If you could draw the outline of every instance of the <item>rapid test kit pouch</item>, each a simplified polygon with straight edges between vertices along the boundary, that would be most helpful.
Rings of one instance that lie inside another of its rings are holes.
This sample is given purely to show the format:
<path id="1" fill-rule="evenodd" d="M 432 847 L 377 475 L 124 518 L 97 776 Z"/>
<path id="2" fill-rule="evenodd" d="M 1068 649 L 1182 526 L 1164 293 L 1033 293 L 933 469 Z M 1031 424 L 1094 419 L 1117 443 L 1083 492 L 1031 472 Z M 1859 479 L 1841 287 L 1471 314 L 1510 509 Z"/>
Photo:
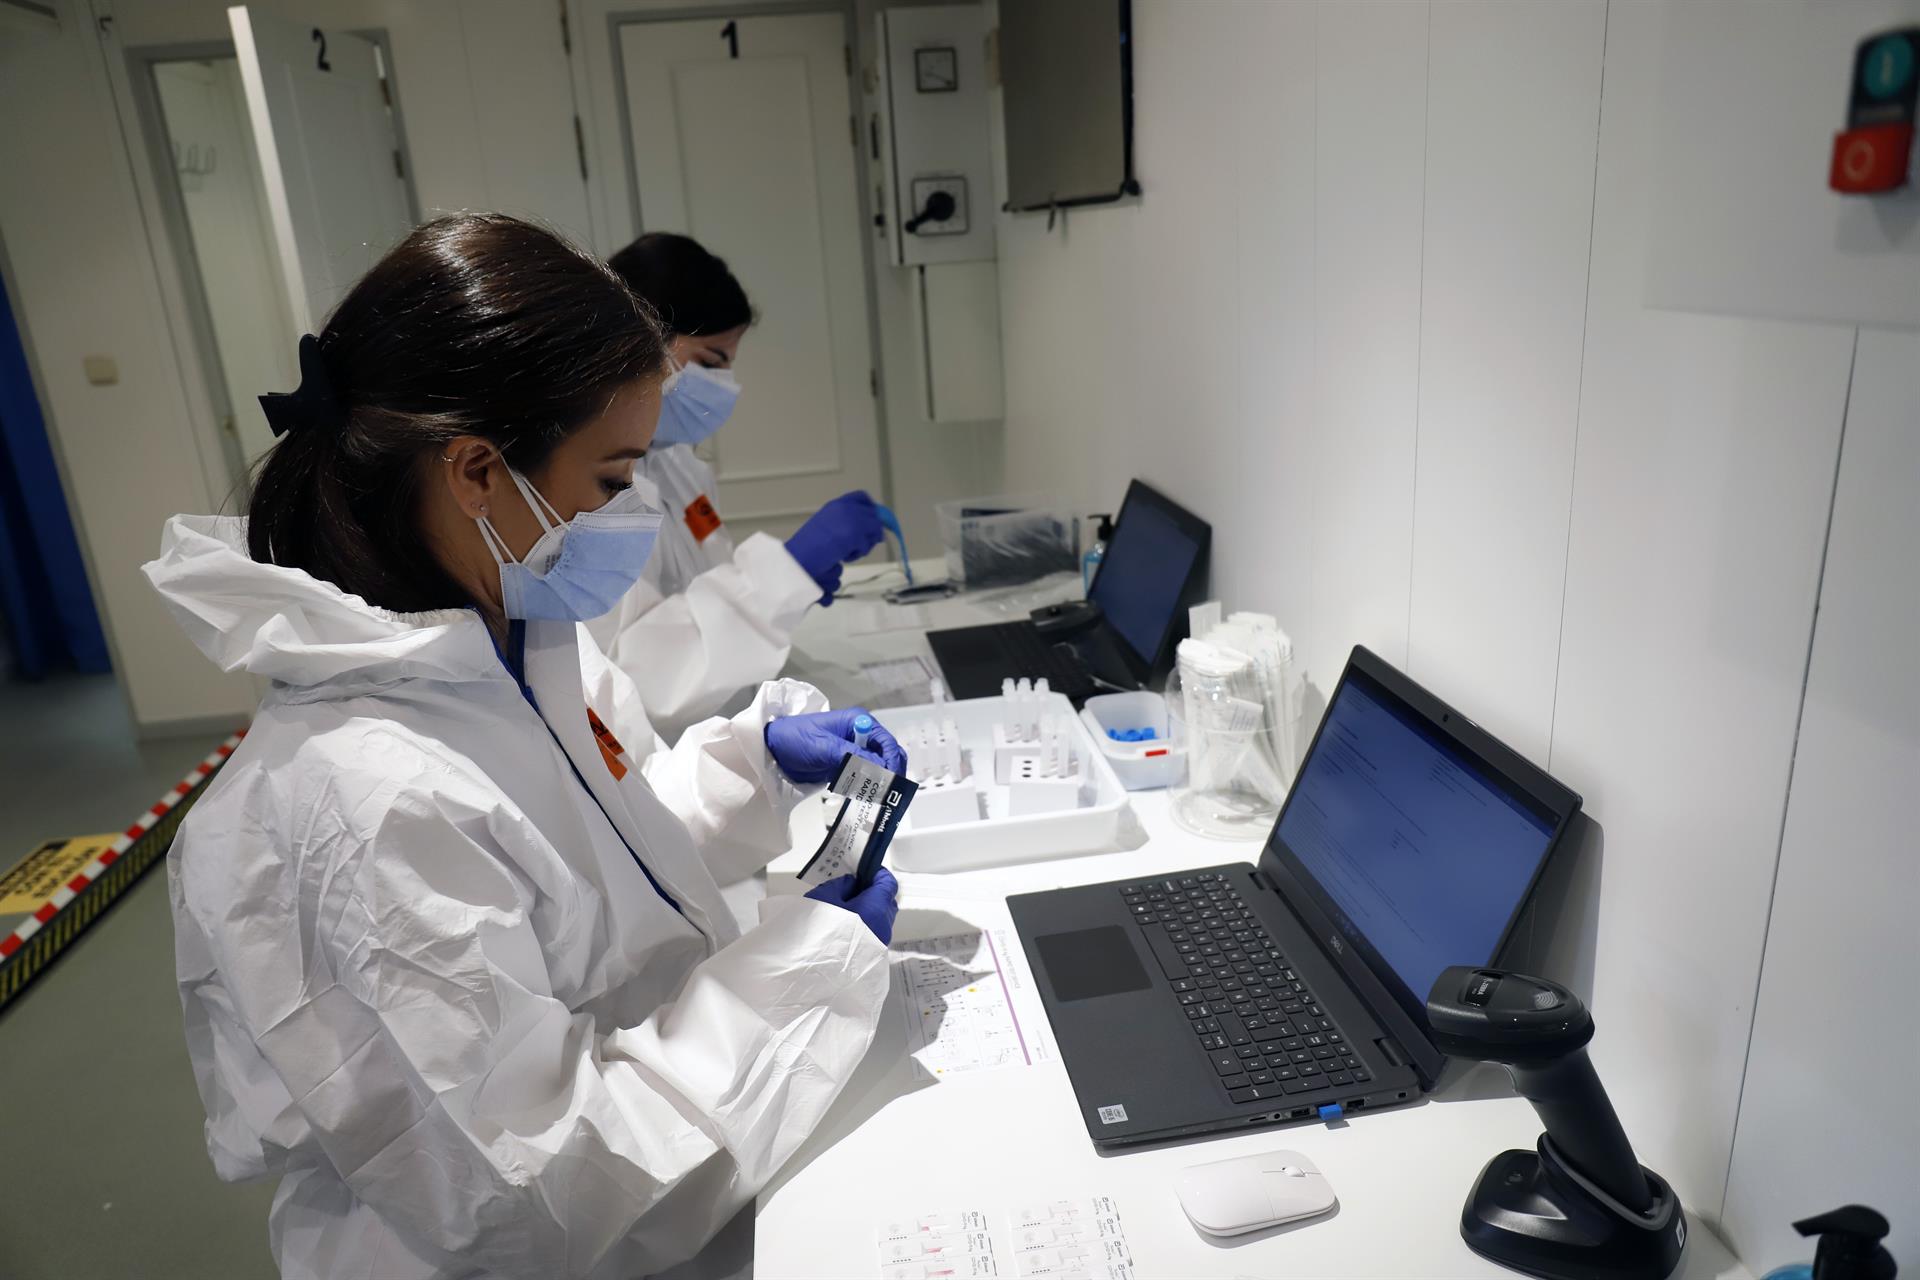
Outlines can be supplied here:
<path id="1" fill-rule="evenodd" d="M 913 781 L 863 757 L 851 754 L 844 757 L 828 789 L 828 797 L 842 797 L 839 809 L 816 852 L 802 868 L 798 878 L 811 888 L 845 875 L 854 875 L 856 891 L 872 883 L 918 789 Z"/>
<path id="2" fill-rule="evenodd" d="M 892 844 L 891 866 L 910 871 L 933 872 L 965 870 L 1112 848 L 1127 801 L 1125 790 L 1065 696 L 1049 690 L 1045 681 L 1008 681 L 1000 697 L 888 709 L 884 721 L 909 756 L 908 778 L 917 785 L 912 806 Z"/>

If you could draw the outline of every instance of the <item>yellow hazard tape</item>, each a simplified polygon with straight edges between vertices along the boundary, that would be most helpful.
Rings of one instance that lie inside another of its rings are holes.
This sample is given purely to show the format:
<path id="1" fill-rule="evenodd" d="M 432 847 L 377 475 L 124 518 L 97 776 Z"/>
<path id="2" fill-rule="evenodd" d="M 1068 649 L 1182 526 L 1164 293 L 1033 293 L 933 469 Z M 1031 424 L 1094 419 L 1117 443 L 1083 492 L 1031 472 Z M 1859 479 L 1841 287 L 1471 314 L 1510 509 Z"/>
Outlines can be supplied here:
<path id="1" fill-rule="evenodd" d="M 89 862 L 112 845 L 119 833 L 108 833 L 47 842 L 28 855 L 0 878 L 0 916 L 31 913 L 40 909 L 58 889 L 68 884 Z"/>

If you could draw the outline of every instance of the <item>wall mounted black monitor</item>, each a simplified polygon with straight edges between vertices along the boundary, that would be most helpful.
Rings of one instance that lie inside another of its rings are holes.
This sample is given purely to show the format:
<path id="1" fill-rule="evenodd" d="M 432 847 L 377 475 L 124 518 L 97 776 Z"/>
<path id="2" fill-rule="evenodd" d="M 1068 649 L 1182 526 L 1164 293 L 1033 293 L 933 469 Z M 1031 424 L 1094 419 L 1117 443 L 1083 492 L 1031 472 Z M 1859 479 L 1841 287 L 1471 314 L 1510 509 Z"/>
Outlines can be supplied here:
<path id="1" fill-rule="evenodd" d="M 999 7 L 999 64 L 1003 90 L 1009 211 L 1028 211 L 1106 203 L 1140 193 L 1134 174 L 1130 0 L 1007 0 Z"/>

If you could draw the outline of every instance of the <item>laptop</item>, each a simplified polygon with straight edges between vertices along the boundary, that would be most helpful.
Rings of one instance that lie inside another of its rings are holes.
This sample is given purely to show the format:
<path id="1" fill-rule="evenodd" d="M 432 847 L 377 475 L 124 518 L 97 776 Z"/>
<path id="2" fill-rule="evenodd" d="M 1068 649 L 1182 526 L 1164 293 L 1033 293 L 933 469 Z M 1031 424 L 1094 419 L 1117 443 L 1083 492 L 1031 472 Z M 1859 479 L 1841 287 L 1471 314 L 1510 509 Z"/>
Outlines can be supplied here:
<path id="1" fill-rule="evenodd" d="M 1581 806 L 1579 797 L 1363 646 L 1354 648 L 1259 861 L 1011 897 L 1009 905 L 1094 1143 L 1112 1147 L 1340 1115 L 1408 1102 L 1433 1087 L 1444 1064 L 1423 1011 L 1431 983 L 1446 966 L 1492 964 Z"/>
<path id="2" fill-rule="evenodd" d="M 1048 678 L 1051 688 L 1078 703 L 1098 691 L 1139 689 L 1166 678 L 1179 640 L 1186 634 L 1187 609 L 1204 599 L 1211 527 L 1137 478 L 1130 485 L 1086 602 L 1039 609 L 1027 620 L 930 632 L 929 642 L 950 692 L 959 699 L 998 695 L 1005 677 Z"/>

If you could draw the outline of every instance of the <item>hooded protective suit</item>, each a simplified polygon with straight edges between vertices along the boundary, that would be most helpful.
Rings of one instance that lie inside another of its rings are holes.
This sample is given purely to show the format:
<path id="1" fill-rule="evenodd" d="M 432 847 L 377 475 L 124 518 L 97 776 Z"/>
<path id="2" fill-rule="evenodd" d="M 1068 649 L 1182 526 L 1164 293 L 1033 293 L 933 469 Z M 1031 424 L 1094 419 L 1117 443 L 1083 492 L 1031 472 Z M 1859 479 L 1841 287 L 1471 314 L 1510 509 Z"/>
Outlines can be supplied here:
<path id="1" fill-rule="evenodd" d="M 735 696 L 779 672 L 789 655 L 793 631 L 822 590 L 778 539 L 757 532 L 736 547 L 713 506 L 715 474 L 686 444 L 654 448 L 636 465 L 636 478 L 656 484 L 668 516 L 644 575 L 613 612 L 587 626 L 609 658 L 635 682 L 650 719 L 668 739 L 694 721 L 722 710 Z"/>
<path id="2" fill-rule="evenodd" d="M 770 683 L 741 715 L 695 726 L 669 751 L 654 736 L 631 686 L 570 623 L 527 623 L 523 691 L 475 613 L 391 614 L 301 572 L 252 562 L 242 521 L 184 516 L 172 522 L 148 574 L 199 646 L 225 669 L 243 668 L 274 681 L 248 736 L 185 821 L 169 861 L 180 989 L 212 1158 L 224 1179 L 283 1174 L 270 1222 L 273 1250 L 286 1277 L 636 1277 L 690 1256 L 774 1174 L 816 1123 L 867 1049 L 886 992 L 885 950 L 852 912 L 800 898 L 742 937 L 720 899 L 714 873 L 737 879 L 786 845 L 786 814 L 800 793 L 778 777 L 761 738 L 769 716 L 821 709 L 820 694 L 797 682 Z"/>

